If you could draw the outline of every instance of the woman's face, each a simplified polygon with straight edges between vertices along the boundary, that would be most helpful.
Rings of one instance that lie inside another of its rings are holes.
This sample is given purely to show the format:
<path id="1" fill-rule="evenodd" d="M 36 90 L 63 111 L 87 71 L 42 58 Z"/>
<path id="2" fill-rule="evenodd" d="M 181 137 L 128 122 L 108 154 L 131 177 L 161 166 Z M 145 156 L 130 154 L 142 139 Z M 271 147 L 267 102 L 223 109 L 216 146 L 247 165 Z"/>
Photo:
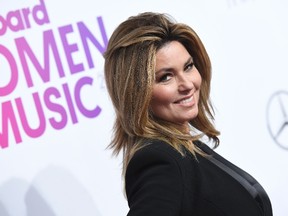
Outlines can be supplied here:
<path id="1" fill-rule="evenodd" d="M 155 75 L 156 79 L 153 85 L 152 98 L 150 105 L 151 110 L 155 116 L 161 119 L 175 123 L 186 125 L 188 121 L 196 117 L 198 113 L 198 108 L 199 94 L 201 83 L 201 76 L 194 64 L 192 58 L 183 45 L 177 41 L 173 41 L 168 43 L 156 52 L 156 70 Z"/>

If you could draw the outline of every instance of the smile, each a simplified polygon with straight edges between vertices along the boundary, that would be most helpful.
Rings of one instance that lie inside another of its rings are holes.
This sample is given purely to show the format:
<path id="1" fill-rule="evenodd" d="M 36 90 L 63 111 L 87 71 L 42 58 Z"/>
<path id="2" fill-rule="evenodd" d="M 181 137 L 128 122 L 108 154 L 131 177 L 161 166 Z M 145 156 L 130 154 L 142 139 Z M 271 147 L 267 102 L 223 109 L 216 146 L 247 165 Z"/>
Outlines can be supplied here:
<path id="1" fill-rule="evenodd" d="M 192 103 L 193 103 L 193 96 L 191 96 L 191 97 L 180 100 L 175 102 L 176 103 L 186 105 Z"/>

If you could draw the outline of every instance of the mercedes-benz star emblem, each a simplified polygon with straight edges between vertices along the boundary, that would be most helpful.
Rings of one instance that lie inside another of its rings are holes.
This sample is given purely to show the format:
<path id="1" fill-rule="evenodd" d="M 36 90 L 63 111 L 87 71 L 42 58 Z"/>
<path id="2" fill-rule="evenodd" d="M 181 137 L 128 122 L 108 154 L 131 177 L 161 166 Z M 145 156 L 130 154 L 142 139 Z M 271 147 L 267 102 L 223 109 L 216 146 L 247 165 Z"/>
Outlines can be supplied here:
<path id="1" fill-rule="evenodd" d="M 281 147 L 287 150 L 288 150 L 288 91 L 278 91 L 273 94 L 269 100 L 267 108 L 267 124 L 270 134 L 275 142 Z"/>

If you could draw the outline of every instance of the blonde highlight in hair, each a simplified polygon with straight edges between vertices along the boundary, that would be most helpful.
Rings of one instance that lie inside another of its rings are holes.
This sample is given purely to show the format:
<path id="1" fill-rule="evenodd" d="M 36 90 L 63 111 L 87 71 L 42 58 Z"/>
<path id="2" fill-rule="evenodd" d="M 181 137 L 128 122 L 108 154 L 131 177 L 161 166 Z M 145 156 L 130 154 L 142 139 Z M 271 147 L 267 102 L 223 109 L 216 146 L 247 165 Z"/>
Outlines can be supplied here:
<path id="1" fill-rule="evenodd" d="M 214 141 L 216 147 L 219 142 L 218 137 L 219 133 L 215 128 L 213 124 L 213 110 L 210 100 L 211 65 L 209 57 L 200 39 L 194 30 L 187 25 L 174 22 L 168 15 L 156 13 L 147 12 L 129 18 L 118 26 L 111 36 L 107 49 L 104 55 L 105 59 L 105 76 L 107 88 L 115 110 L 116 117 L 113 138 L 109 146 L 117 155 L 122 149 L 124 156 L 124 172 L 130 159 L 137 150 L 141 147 L 141 143 L 148 139 L 161 139 L 168 143 L 181 153 L 183 154 L 181 147 L 184 146 L 194 154 L 199 151 L 191 142 L 200 138 L 203 134 Z M 156 54 L 159 49 L 171 41 L 178 41 L 184 46 L 193 58 L 195 65 L 200 73 L 202 79 L 202 83 L 200 91 L 198 114 L 196 118 L 190 121 L 190 124 L 202 133 L 194 136 L 182 131 L 179 125 L 159 119 L 153 115 L 149 108 L 152 95 L 152 90 L 155 79 Z"/>

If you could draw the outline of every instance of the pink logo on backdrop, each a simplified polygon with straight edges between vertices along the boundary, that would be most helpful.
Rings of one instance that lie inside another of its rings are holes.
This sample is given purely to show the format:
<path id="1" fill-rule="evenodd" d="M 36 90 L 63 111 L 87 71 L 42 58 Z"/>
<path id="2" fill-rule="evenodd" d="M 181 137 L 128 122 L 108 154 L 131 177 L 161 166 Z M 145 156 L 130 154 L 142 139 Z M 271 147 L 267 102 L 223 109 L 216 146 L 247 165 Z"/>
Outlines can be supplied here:
<path id="1" fill-rule="evenodd" d="M 22 36 L 13 39 L 13 43 L 16 47 L 8 47 L 0 43 L 0 57 L 6 61 L 10 67 L 10 71 L 0 71 L 0 73 L 10 73 L 8 82 L 0 85 L 0 92 L 2 132 L 0 130 L 0 146 L 3 148 L 9 147 L 9 138 L 14 138 L 14 142 L 19 143 L 23 142 L 23 134 L 28 137 L 35 138 L 42 136 L 45 132 L 48 126 L 59 131 L 70 123 L 74 124 L 78 123 L 79 115 L 89 118 L 96 118 L 101 112 L 101 108 L 98 104 L 91 108 L 87 108 L 81 96 L 82 89 L 86 88 L 93 87 L 93 75 L 87 71 L 95 67 L 92 54 L 99 53 L 101 56 L 106 49 L 108 41 L 103 22 L 102 17 L 98 17 L 95 26 L 100 33 L 98 39 L 84 22 L 80 21 L 74 24 L 69 24 L 53 29 L 44 30 L 39 36 L 41 39 L 41 48 L 36 50 L 32 48 L 33 43 L 33 39 Z M 30 8 L 25 8 L 8 12 L 5 17 L 0 15 L 0 39 L 4 34 L 23 31 L 27 31 L 33 27 L 46 26 L 50 24 L 48 13 L 44 0 L 40 0 L 40 3 Z M 18 81 L 21 74 L 24 78 L 26 88 L 31 94 L 28 104 L 26 103 L 24 97 L 20 95 L 12 99 L 5 99 L 17 89 L 20 85 Z M 35 118 L 29 121 L 28 117 L 31 110 L 36 110 L 35 114 L 37 118 L 35 127 Z M 84 56 L 83 62 L 76 62 L 74 56 L 78 54 Z M 73 43 L 70 36 L 75 36 L 80 37 L 78 41 Z M 73 79 L 73 84 L 69 81 L 71 76 Z M 43 88 L 44 85 L 44 90 L 39 90 L 39 87 Z M 83 51 L 80 51 L 80 45 Z M 32 105 L 29 101 L 33 101 Z M 38 50 L 41 50 L 40 55 Z"/>

